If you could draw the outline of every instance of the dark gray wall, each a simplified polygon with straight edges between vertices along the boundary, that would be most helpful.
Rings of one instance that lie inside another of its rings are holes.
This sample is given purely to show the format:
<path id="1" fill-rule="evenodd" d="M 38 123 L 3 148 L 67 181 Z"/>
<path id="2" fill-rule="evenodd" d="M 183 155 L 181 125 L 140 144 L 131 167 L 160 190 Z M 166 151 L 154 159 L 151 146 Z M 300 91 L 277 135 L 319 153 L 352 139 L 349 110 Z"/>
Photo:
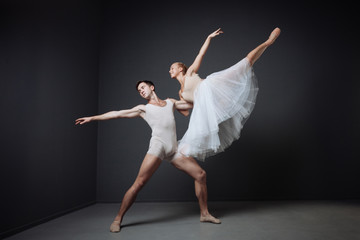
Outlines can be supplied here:
<path id="1" fill-rule="evenodd" d="M 267 38 L 273 28 L 278 25 L 283 31 L 279 39 L 254 66 L 260 85 L 260 91 L 256 107 L 242 133 L 242 137 L 225 152 L 200 163 L 208 173 L 209 200 L 268 199 L 328 199 L 359 198 L 359 130 L 359 83 L 355 70 L 358 63 L 353 10 L 350 5 L 317 7 L 312 4 L 277 3 L 269 2 L 265 5 L 258 2 L 189 4 L 184 3 L 164 5 L 101 1 L 2 1 L 0 11 L 0 53 L 1 159 L 0 163 L 1 197 L 1 235 L 6 235 L 94 202 L 119 202 L 135 178 L 141 162 L 147 150 L 151 132 L 143 119 L 122 119 L 74 127 L 75 118 L 133 106 L 144 102 L 136 92 L 134 85 L 140 79 L 153 80 L 157 85 L 157 93 L 162 98 L 170 97 L 177 98 L 179 86 L 176 81 L 169 78 L 168 71 L 171 62 L 180 61 L 190 64 L 208 34 L 221 26 L 226 33 L 213 40 L 199 73 L 202 77 L 230 66 L 245 57 L 247 53 Z M 138 197 L 138 201 L 163 200 L 194 200 L 193 180 L 168 164 L 164 163 Z M 179 139 L 187 128 L 188 119 L 176 113 Z"/>
<path id="2" fill-rule="evenodd" d="M 178 98 L 178 81 L 170 79 L 168 72 L 170 64 L 175 61 L 182 61 L 190 65 L 207 35 L 219 27 L 223 28 L 225 33 L 213 40 L 199 72 L 202 77 L 230 66 L 245 57 L 248 52 L 266 39 L 274 27 L 279 26 L 282 30 L 282 34 L 276 43 L 268 49 L 254 67 L 260 86 L 259 96 L 254 112 L 246 124 L 239 141 L 235 142 L 227 151 L 211 158 L 201 164 L 208 173 L 209 200 L 268 199 L 329 199 L 358 198 L 360 194 L 358 189 L 359 179 L 357 172 L 359 151 L 356 147 L 359 140 L 359 113 L 358 82 L 355 77 L 355 58 L 357 51 L 352 33 L 354 27 L 351 6 L 347 5 L 342 6 L 289 3 L 266 2 L 228 3 L 224 0 L 216 3 L 190 4 L 180 2 L 167 5 L 145 4 L 108 3 L 104 5 L 104 16 L 101 31 L 99 93 L 99 113 L 128 108 L 144 102 L 135 90 L 134 85 L 140 78 L 155 81 L 158 95 L 162 98 L 171 97 Z M 140 119 L 122 119 L 99 123 L 97 200 L 103 202 L 118 202 L 134 180 L 141 162 L 147 150 L 151 132 L 146 122 Z M 193 182 L 189 177 L 174 169 L 170 164 L 164 163 L 138 197 L 138 201 L 163 200 L 195 200 Z M 189 120 L 176 113 L 179 139 L 183 134 Z"/>
<path id="3" fill-rule="evenodd" d="M 75 118 L 97 111 L 98 91 L 98 42 L 99 12 L 98 5 L 87 1 L 1 1 L 0 8 L 0 130 L 1 148 L 0 155 L 1 209 L 1 236 L 13 233 L 33 225 L 95 202 L 96 198 L 96 168 L 97 128 L 95 124 L 79 128 L 74 126 Z"/>

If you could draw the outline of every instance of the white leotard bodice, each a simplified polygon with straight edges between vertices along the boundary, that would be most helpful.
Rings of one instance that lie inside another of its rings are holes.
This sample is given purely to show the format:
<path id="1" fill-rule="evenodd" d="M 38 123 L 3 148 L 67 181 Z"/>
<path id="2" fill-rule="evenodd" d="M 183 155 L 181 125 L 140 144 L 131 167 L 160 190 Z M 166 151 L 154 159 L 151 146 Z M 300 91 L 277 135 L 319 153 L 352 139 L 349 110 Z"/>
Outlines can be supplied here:
<path id="1" fill-rule="evenodd" d="M 156 139 L 160 141 L 164 144 L 164 148 L 166 155 L 173 154 L 175 151 L 176 153 L 177 145 L 176 126 L 174 117 L 173 110 L 174 103 L 170 100 L 166 98 L 166 105 L 162 107 L 151 104 L 147 104 L 145 113 L 144 120 L 148 123 L 152 130 L 152 139 Z"/>

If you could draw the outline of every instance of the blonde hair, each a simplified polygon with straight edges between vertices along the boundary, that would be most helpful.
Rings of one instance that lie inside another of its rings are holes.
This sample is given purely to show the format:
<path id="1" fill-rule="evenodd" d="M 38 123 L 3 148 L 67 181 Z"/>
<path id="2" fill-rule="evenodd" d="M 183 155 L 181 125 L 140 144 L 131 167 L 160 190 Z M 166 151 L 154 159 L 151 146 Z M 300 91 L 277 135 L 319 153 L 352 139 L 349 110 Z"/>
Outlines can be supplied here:
<path id="1" fill-rule="evenodd" d="M 183 74 L 186 74 L 187 70 L 187 66 L 183 63 L 181 62 L 175 62 L 179 67 L 183 68 Z"/>

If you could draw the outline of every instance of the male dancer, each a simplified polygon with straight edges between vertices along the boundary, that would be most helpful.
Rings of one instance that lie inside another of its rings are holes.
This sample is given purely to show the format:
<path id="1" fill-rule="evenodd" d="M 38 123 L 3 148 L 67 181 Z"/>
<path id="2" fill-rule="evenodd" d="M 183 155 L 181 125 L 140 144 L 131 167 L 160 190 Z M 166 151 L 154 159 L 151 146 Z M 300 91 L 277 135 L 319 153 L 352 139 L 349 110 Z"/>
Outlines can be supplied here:
<path id="1" fill-rule="evenodd" d="M 193 105 L 183 101 L 177 101 L 174 99 L 161 100 L 156 94 L 154 84 L 150 81 L 138 81 L 136 88 L 141 96 L 149 102 L 145 105 L 141 104 L 131 109 L 116 111 L 112 111 L 99 115 L 89 117 L 85 117 L 77 119 L 75 124 L 84 124 L 92 121 L 101 120 L 106 120 L 118 118 L 129 118 L 142 117 L 150 126 L 152 130 L 152 137 L 150 141 L 149 149 L 141 165 L 137 178 L 133 184 L 125 194 L 118 213 L 110 227 L 110 232 L 119 232 L 121 223 L 123 219 L 124 215 L 134 202 L 138 193 L 149 180 L 153 174 L 158 168 L 164 159 L 168 161 L 174 166 L 190 175 L 195 181 L 195 190 L 200 206 L 200 222 L 222 223 L 221 221 L 210 214 L 208 210 L 207 199 L 206 173 L 198 164 L 194 158 L 186 157 L 177 152 L 177 145 L 176 128 L 174 114 L 174 108 L 180 111 L 191 109 Z"/>

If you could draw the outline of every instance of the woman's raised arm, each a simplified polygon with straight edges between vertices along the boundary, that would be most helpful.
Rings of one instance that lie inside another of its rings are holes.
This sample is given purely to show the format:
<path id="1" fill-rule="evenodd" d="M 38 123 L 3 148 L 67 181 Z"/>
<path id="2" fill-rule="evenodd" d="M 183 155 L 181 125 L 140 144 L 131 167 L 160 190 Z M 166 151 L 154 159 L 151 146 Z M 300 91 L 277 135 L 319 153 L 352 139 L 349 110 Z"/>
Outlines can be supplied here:
<path id="1" fill-rule="evenodd" d="M 224 32 L 219 28 L 208 36 L 201 48 L 199 52 L 191 66 L 188 68 L 187 73 L 187 74 L 192 75 L 193 73 L 197 73 L 199 69 L 203 58 L 209 46 L 211 39 L 220 34 Z"/>

